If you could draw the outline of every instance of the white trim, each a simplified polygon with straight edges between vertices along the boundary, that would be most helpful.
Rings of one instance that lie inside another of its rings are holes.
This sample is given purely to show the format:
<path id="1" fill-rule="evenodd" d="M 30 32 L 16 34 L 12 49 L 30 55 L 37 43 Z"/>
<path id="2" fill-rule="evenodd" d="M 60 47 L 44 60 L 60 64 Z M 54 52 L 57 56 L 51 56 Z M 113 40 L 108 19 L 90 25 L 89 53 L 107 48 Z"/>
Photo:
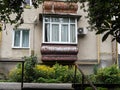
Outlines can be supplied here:
<path id="1" fill-rule="evenodd" d="M 69 18 L 69 22 L 66 23 L 66 22 L 63 23 L 63 22 L 60 21 L 60 22 L 53 22 L 51 21 L 51 17 L 47 17 L 47 18 L 50 18 L 50 21 L 49 22 L 45 22 L 45 19 L 46 17 L 43 17 L 43 43 L 56 43 L 56 44 L 77 44 L 78 41 L 77 40 L 79 39 L 77 39 L 77 19 L 75 18 L 75 22 L 73 23 L 70 22 L 70 18 L 68 17 Z M 59 41 L 57 42 L 52 41 L 52 26 L 53 24 L 58 24 L 59 25 Z M 68 32 L 69 34 L 68 34 L 68 42 L 61 42 L 61 27 L 62 27 L 62 25 L 65 25 L 65 24 L 68 25 Z M 45 42 L 45 24 L 48 23 L 50 24 L 50 41 L 49 42 Z M 73 24 L 75 25 L 75 42 L 70 42 L 70 25 Z M 59 19 L 60 17 L 58 17 Z M 52 41 L 52 42 L 51 41 Z"/>
<path id="2" fill-rule="evenodd" d="M 75 19 L 75 23 L 76 31 L 75 29 L 76 33 L 76 43 L 78 43 L 78 39 L 77 35 L 78 37 L 77 32 L 77 19 Z"/>
<path id="3" fill-rule="evenodd" d="M 43 26 L 42 24 L 43 28 L 42 32 L 43 30 L 42 35 L 42 40 L 45 41 L 45 37 L 44 39 L 45 35 L 45 26 L 44 21 L 45 23 L 45 18 L 43 18 Z"/>
<path id="4" fill-rule="evenodd" d="M 13 29 L 12 31 L 13 35 L 12 36 L 12 49 L 14 46 L 14 41 L 15 33 Z"/>
<path id="5" fill-rule="evenodd" d="M 32 1 L 30 0 L 30 6 L 32 6 Z"/>
<path id="6" fill-rule="evenodd" d="M 15 33 L 15 29 L 13 29 L 13 35 L 12 39 L 13 37 L 12 41 L 13 39 L 12 44 L 12 48 L 20 48 L 29 49 L 30 47 L 30 31 L 29 29 L 17 29 L 20 30 L 20 45 L 18 46 L 14 46 L 15 41 L 14 43 Z M 22 36 L 23 38 L 22 31 L 25 30 L 29 30 L 29 45 L 28 43 L 29 46 L 27 47 L 23 47 L 22 44 Z"/>
<path id="7" fill-rule="evenodd" d="M 32 0 L 29 0 L 29 5 L 27 2 L 27 5 L 23 4 L 23 5 L 25 8 L 26 9 L 30 9 L 33 5 L 32 4 Z M 24 0 L 25 2 L 27 1 L 25 0 Z M 26 7 L 27 6 L 29 7 Z"/>

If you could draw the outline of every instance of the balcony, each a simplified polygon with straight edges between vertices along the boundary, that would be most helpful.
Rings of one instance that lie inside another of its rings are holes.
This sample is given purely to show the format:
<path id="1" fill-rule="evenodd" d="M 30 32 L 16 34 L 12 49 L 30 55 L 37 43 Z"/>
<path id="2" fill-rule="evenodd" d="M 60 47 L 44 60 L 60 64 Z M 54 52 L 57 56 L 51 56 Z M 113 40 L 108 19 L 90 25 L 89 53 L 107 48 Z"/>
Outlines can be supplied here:
<path id="1" fill-rule="evenodd" d="M 60 44 L 42 44 L 41 48 L 41 52 L 42 58 L 41 58 L 43 62 L 57 62 L 55 61 L 59 62 L 63 62 L 72 63 L 76 61 L 77 60 L 77 56 L 78 50 L 77 45 L 73 45 L 65 44 L 66 45 Z"/>

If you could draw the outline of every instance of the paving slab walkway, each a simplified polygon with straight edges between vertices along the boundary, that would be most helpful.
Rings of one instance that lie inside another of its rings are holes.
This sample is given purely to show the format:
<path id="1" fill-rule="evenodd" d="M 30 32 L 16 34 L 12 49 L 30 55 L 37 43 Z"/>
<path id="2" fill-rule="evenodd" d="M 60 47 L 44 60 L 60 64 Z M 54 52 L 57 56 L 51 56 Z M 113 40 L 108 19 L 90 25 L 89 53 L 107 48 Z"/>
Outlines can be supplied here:
<path id="1" fill-rule="evenodd" d="M 25 83 L 24 82 L 23 87 L 27 88 L 27 87 L 31 88 L 35 87 L 33 88 L 41 88 L 42 89 L 43 88 L 50 89 L 54 88 L 52 89 L 59 89 L 57 88 L 62 89 L 72 89 L 72 84 L 70 83 Z M 0 82 L 0 90 L 21 90 L 21 83 L 11 82 Z"/>

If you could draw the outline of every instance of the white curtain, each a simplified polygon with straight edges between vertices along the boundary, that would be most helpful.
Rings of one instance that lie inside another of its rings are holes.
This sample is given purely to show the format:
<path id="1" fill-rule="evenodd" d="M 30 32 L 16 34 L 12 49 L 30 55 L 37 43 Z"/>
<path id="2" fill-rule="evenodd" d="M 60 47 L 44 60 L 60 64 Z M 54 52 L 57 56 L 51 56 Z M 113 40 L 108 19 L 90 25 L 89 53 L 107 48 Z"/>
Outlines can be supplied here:
<path id="1" fill-rule="evenodd" d="M 21 31 L 18 30 L 14 31 L 14 45 L 15 47 L 19 47 L 20 45 L 20 32 Z"/>
<path id="2" fill-rule="evenodd" d="M 59 42 L 59 24 L 52 24 L 52 42 Z"/>
<path id="3" fill-rule="evenodd" d="M 22 33 L 22 47 L 29 47 L 29 30 L 23 30 Z"/>
<path id="4" fill-rule="evenodd" d="M 76 42 L 76 36 L 75 38 L 76 35 L 75 30 L 75 26 L 76 25 L 72 24 L 70 26 L 70 42 Z"/>
<path id="5" fill-rule="evenodd" d="M 61 26 L 61 41 L 64 42 L 68 42 L 69 39 L 67 38 L 69 38 L 68 35 L 69 34 L 68 29 L 68 25 L 66 24 L 65 26 L 65 24 Z"/>

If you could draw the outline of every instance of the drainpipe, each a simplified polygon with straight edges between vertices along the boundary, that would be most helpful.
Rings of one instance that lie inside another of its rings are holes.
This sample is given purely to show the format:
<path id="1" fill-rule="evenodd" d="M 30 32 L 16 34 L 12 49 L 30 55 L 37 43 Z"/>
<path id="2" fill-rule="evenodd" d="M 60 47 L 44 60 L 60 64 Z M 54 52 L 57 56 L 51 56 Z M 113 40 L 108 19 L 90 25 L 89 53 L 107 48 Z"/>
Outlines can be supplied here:
<path id="1" fill-rule="evenodd" d="M 98 60 L 97 64 L 100 64 L 100 35 L 97 35 L 97 60 Z"/>

